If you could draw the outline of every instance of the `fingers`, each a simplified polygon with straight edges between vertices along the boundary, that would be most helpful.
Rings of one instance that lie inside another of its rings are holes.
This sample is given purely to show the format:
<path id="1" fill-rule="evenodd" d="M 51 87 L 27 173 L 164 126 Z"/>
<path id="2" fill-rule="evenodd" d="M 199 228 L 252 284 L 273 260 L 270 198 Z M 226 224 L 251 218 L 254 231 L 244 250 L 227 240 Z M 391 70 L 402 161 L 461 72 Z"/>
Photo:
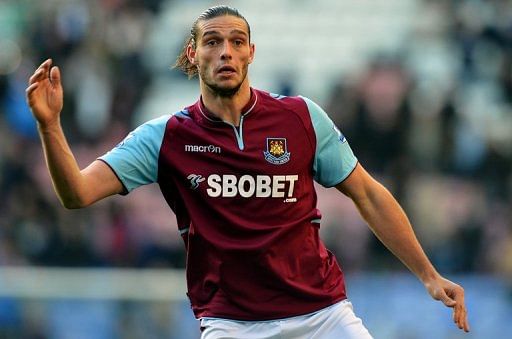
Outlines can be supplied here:
<path id="1" fill-rule="evenodd" d="M 432 294 L 432 295 L 434 299 L 442 301 L 447 307 L 453 307 L 457 304 L 456 300 L 453 299 L 449 296 L 448 295 L 443 288 L 436 287 L 438 288 L 435 288 Z"/>
<path id="2" fill-rule="evenodd" d="M 36 90 L 39 84 L 37 82 L 32 84 L 26 89 L 26 94 L 28 98 L 34 91 L 35 90 Z"/>
<path id="3" fill-rule="evenodd" d="M 440 297 L 440 300 L 448 307 L 455 307 L 457 303 L 455 299 L 450 298 L 443 290 Z"/>
<path id="4" fill-rule="evenodd" d="M 453 318 L 454 323 L 459 327 L 457 328 L 464 330 L 465 332 L 469 332 L 469 323 L 467 317 L 467 310 L 464 304 L 458 304 L 454 307 Z"/>
<path id="5" fill-rule="evenodd" d="M 454 316 L 453 314 L 454 321 L 458 328 L 464 330 L 465 332 L 469 332 L 469 323 L 467 317 L 467 311 L 465 307 L 466 306 L 460 305 L 462 306 L 457 306 L 454 310 Z"/>
<path id="6" fill-rule="evenodd" d="M 38 88 L 39 84 L 38 82 L 32 84 L 25 90 L 26 94 L 26 100 L 30 107 L 32 107 L 34 99 L 32 93 Z"/>
<path id="7" fill-rule="evenodd" d="M 50 73 L 50 80 L 53 85 L 58 86 L 60 85 L 61 80 L 60 69 L 57 67 L 59 66 L 55 66 L 51 68 Z"/>
<path id="8" fill-rule="evenodd" d="M 29 85 L 31 85 L 36 82 L 46 79 L 49 75 L 50 74 L 49 70 L 52 63 L 52 59 L 47 59 L 39 66 L 29 80 Z"/>
<path id="9" fill-rule="evenodd" d="M 49 74 L 49 70 L 52 64 L 52 59 L 48 58 L 50 59 L 45 60 L 38 68 L 36 71 L 42 69 L 45 74 L 47 75 Z"/>
<path id="10" fill-rule="evenodd" d="M 31 85 L 35 83 L 44 79 L 44 70 L 42 69 L 37 69 L 34 73 L 29 79 L 29 85 Z"/>
<path id="11" fill-rule="evenodd" d="M 461 286 L 456 286 L 452 291 L 452 297 L 456 300 L 456 304 L 454 308 L 453 319 L 458 327 L 466 332 L 469 332 L 469 323 L 467 317 L 467 309 L 465 305 L 464 298 L 464 290 Z"/>
<path id="12" fill-rule="evenodd" d="M 465 305 L 464 296 L 464 289 L 460 286 L 451 282 L 449 282 L 448 286 L 445 287 L 442 294 L 446 296 L 441 298 L 444 304 L 449 307 L 453 307 L 453 321 L 458 327 L 466 332 L 469 332 L 469 323 L 467 317 L 467 310 Z"/>
<path id="13" fill-rule="evenodd" d="M 41 65 L 37 68 L 49 67 L 49 66 L 52 62 L 52 59 L 50 58 L 48 59 L 47 59 L 41 63 Z"/>
<path id="14" fill-rule="evenodd" d="M 434 299 L 442 301 L 447 307 L 453 308 L 453 321 L 458 327 L 466 332 L 469 332 L 470 328 L 468 320 L 467 310 L 465 305 L 464 290 L 460 285 L 454 283 L 449 280 L 443 278 L 426 284 L 428 290 Z"/>

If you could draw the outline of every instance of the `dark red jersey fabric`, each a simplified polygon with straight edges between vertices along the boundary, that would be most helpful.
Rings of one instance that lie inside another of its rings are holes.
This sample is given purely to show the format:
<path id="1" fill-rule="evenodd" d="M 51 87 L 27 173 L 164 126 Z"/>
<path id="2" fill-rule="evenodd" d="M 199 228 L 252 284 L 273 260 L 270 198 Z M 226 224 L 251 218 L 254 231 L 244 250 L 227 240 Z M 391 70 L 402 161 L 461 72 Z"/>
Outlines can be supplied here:
<path id="1" fill-rule="evenodd" d="M 345 286 L 342 272 L 333 255 L 325 247 L 319 237 L 320 213 L 316 207 L 317 199 L 313 184 L 313 164 L 316 148 L 316 136 L 306 102 L 300 97 L 278 97 L 253 89 L 251 99 L 243 111 L 240 126 L 234 126 L 216 119 L 200 101 L 167 120 L 158 159 L 158 183 L 164 196 L 176 215 L 187 249 L 187 273 L 188 295 L 196 317 L 216 317 L 244 320 L 263 320 L 284 318 L 316 311 L 345 298 Z"/>

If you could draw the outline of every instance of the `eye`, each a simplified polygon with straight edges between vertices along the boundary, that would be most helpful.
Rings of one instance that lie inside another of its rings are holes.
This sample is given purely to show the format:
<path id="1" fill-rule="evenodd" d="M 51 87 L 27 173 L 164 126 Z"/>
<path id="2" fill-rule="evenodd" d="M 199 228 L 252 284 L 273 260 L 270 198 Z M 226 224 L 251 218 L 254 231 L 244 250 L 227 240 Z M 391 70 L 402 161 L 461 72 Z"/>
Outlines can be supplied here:
<path id="1" fill-rule="evenodd" d="M 217 41 L 215 40 L 208 40 L 206 44 L 210 46 L 214 46 L 217 45 Z"/>
<path id="2" fill-rule="evenodd" d="M 235 46 L 242 46 L 244 42 L 241 40 L 235 40 L 234 42 Z"/>

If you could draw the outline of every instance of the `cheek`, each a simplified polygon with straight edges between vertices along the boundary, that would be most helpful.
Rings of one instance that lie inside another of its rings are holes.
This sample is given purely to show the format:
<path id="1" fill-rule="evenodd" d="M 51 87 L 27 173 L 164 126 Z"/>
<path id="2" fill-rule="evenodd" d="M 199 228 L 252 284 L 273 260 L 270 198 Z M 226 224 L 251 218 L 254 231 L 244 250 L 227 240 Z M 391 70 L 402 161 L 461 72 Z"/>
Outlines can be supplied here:
<path id="1" fill-rule="evenodd" d="M 201 68 L 206 70 L 207 69 L 212 68 L 212 61 L 208 58 L 202 57 L 202 58 L 197 60 L 197 65 Z"/>

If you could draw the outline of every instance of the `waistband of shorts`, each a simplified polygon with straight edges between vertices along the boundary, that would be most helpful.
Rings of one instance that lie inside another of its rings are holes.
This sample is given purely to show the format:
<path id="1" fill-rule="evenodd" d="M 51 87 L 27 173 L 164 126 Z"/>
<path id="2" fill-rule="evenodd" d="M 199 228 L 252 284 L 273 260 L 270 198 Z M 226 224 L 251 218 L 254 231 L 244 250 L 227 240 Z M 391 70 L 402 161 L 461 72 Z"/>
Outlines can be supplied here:
<path id="1" fill-rule="evenodd" d="M 216 317 L 202 317 L 198 319 L 199 321 L 204 320 L 218 320 L 234 322 L 241 323 L 268 323 L 282 321 L 291 320 L 299 318 L 306 318 L 322 312 L 327 311 L 333 308 L 346 304 L 351 304 L 348 299 L 344 299 L 333 304 L 313 312 L 295 316 L 282 318 L 267 320 L 240 320 L 224 318 Z"/>

